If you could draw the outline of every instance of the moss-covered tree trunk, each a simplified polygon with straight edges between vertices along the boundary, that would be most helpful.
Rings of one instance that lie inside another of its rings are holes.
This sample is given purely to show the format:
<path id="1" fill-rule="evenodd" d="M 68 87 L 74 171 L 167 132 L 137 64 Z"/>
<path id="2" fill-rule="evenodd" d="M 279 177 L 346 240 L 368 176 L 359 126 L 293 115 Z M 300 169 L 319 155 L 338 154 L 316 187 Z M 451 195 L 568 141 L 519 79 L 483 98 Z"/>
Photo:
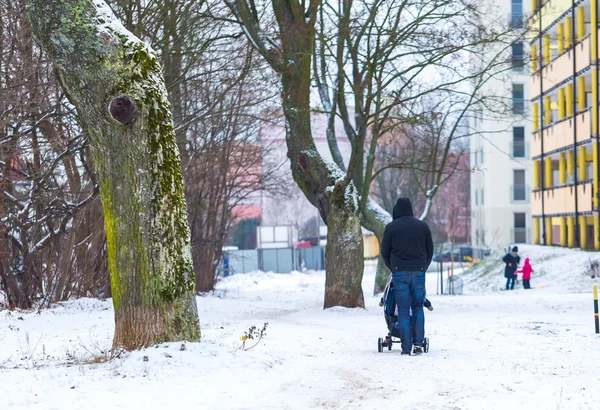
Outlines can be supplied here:
<path id="1" fill-rule="evenodd" d="M 114 347 L 135 349 L 161 342 L 182 340 L 199 341 L 200 329 L 194 293 L 194 280 L 180 162 L 170 108 L 159 63 L 155 53 L 122 26 L 103 0 L 27 0 L 27 15 L 38 42 L 52 60 L 70 100 L 77 108 L 81 122 L 92 144 L 104 212 L 115 317 Z"/>

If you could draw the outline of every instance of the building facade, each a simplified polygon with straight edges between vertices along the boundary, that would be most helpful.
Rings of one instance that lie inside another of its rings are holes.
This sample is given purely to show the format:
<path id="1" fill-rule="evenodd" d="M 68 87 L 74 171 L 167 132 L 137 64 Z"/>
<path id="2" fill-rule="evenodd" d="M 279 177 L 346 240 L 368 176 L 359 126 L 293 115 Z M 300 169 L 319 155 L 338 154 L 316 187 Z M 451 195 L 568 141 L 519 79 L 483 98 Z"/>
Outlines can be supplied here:
<path id="1" fill-rule="evenodd" d="M 529 29 L 533 34 L 531 44 L 531 75 L 529 85 L 529 94 L 532 104 L 532 137 L 533 183 L 531 211 L 534 219 L 533 235 L 535 243 L 594 249 L 600 249 L 598 209 L 598 168 L 600 164 L 598 146 L 598 19 L 597 0 L 554 0 L 550 1 L 532 0 L 532 14 L 529 20 Z"/>
<path id="2" fill-rule="evenodd" d="M 510 111 L 500 116 L 476 108 L 471 116 L 470 126 L 475 131 L 470 138 L 471 192 L 471 243 L 479 247 L 505 247 L 512 244 L 532 242 L 531 186 L 533 178 L 530 146 L 531 122 L 525 97 L 530 91 L 530 80 L 524 57 L 524 43 L 516 40 L 509 49 L 512 54 L 511 67 L 502 75 L 487 82 L 482 90 L 483 94 L 500 96 Z M 524 26 L 529 10 L 522 0 L 505 0 L 496 4 L 502 19 L 505 18 L 518 30 Z M 489 50 L 490 58 L 494 58 L 498 50 Z"/>

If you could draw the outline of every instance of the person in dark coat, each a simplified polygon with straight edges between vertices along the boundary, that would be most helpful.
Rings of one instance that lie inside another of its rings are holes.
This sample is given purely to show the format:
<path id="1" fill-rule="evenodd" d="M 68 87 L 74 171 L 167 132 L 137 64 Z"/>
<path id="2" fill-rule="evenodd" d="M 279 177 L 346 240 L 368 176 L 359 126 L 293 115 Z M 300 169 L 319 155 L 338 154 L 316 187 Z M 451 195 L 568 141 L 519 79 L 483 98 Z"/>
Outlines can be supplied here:
<path id="1" fill-rule="evenodd" d="M 401 336 L 402 354 L 410 354 L 413 344 L 413 354 L 421 354 L 424 340 L 424 320 L 423 303 L 425 299 L 425 273 L 431 262 L 433 255 L 433 244 L 430 230 L 427 224 L 413 216 L 412 204 L 408 198 L 399 198 L 393 210 L 393 221 L 386 226 L 381 244 L 381 254 L 384 261 L 392 273 L 392 278 L 396 302 L 398 309 L 398 319 L 397 326 Z M 414 332 L 411 332 L 411 308 L 412 310 Z"/>
<path id="2" fill-rule="evenodd" d="M 516 272 L 518 268 L 520 261 L 520 257 L 518 254 L 518 248 L 519 247 L 515 246 L 512 248 L 512 252 L 508 253 L 504 256 L 503 261 L 506 265 L 504 275 L 507 280 L 506 285 L 506 290 L 513 290 L 515 285 L 516 276 Z"/>

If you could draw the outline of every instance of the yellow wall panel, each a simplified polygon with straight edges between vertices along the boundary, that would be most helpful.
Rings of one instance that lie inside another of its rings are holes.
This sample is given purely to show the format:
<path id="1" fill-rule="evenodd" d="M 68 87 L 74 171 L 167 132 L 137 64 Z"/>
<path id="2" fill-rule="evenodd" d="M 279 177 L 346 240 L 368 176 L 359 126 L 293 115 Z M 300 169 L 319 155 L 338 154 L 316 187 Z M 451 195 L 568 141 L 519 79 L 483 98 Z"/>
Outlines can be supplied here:
<path id="1" fill-rule="evenodd" d="M 581 111 L 585 109 L 587 104 L 586 105 L 586 100 L 585 77 L 582 76 L 577 78 L 578 82 L 577 83 L 577 89 L 578 101 L 577 99 L 578 106 L 578 110 Z"/>
<path id="2" fill-rule="evenodd" d="M 566 115 L 570 117 L 573 113 L 573 86 L 571 83 L 567 83 L 569 84 L 566 84 L 566 90 L 565 94 L 566 100 Z"/>
<path id="3" fill-rule="evenodd" d="M 578 180 L 581 181 L 588 179 L 587 178 L 586 155 L 586 147 L 582 145 L 579 149 L 578 157 L 579 173 Z"/>
<path id="4" fill-rule="evenodd" d="M 583 36 L 584 38 L 586 34 L 585 19 L 585 11 L 584 7 L 577 7 L 577 36 L 579 40 L 583 39 Z"/>
<path id="5" fill-rule="evenodd" d="M 564 152 L 560 152 L 559 155 L 559 184 L 563 185 L 566 184 L 566 157 Z"/>
<path id="6" fill-rule="evenodd" d="M 574 229 L 575 223 L 575 217 L 571 216 L 567 217 L 568 235 L 567 241 L 570 248 L 575 247 L 575 227 Z"/>

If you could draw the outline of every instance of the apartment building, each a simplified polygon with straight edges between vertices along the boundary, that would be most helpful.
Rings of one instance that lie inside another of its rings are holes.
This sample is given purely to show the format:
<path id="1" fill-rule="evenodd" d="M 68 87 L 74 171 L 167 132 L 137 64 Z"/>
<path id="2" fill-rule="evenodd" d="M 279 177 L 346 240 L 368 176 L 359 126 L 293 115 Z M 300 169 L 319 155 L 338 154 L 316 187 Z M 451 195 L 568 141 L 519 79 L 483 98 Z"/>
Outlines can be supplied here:
<path id="1" fill-rule="evenodd" d="M 533 217 L 533 241 L 538 244 L 600 249 L 598 207 L 598 169 L 600 164 L 598 146 L 598 0 L 567 1 L 563 0 L 542 1 L 533 0 L 529 28 L 532 34 L 531 47 L 531 75 L 529 85 L 529 95 L 532 105 L 532 124 L 533 128 L 531 149 L 533 162 L 533 184 L 531 210 Z"/>
<path id="2" fill-rule="evenodd" d="M 501 96 L 508 104 L 512 112 L 499 118 L 479 109 L 474 111 L 471 121 L 471 128 L 477 132 L 470 137 L 471 166 L 473 170 L 471 174 L 471 238 L 474 245 L 482 247 L 504 247 L 517 243 L 528 243 L 532 241 L 531 234 L 532 225 L 530 195 L 533 174 L 530 153 L 531 122 L 526 97 L 530 91 L 530 78 L 524 55 L 525 45 L 523 41 L 515 41 L 510 48 L 512 55 L 511 66 L 507 73 L 486 83 L 481 93 Z M 522 0 L 503 0 L 497 4 L 500 18 L 505 18 L 516 29 L 521 29 L 527 24 L 528 4 L 524 4 Z M 489 49 L 491 59 L 499 50 Z"/>

